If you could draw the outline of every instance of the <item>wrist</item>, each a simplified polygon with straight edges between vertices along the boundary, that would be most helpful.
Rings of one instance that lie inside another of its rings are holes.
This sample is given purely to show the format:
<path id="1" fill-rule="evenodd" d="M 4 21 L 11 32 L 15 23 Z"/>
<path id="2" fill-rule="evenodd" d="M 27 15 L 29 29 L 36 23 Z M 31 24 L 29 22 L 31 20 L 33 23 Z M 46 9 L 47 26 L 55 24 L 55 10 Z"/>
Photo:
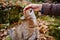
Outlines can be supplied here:
<path id="1" fill-rule="evenodd" d="M 40 9 L 41 14 L 45 13 L 44 12 L 44 9 L 42 4 L 40 5 L 42 5 Z"/>
<path id="2" fill-rule="evenodd" d="M 39 4 L 39 9 L 41 12 L 42 8 L 42 4 Z"/>

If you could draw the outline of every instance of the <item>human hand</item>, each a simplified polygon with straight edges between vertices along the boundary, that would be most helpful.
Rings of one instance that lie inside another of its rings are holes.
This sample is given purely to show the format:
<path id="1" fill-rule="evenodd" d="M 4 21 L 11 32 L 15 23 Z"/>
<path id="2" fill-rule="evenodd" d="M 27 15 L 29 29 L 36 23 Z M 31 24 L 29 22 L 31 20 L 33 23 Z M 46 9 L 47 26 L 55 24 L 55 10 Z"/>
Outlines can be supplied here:
<path id="1" fill-rule="evenodd" d="M 28 5 L 23 9 L 23 13 L 26 13 L 27 10 L 31 8 L 35 11 L 40 11 L 42 7 L 42 4 L 30 4 Z"/>

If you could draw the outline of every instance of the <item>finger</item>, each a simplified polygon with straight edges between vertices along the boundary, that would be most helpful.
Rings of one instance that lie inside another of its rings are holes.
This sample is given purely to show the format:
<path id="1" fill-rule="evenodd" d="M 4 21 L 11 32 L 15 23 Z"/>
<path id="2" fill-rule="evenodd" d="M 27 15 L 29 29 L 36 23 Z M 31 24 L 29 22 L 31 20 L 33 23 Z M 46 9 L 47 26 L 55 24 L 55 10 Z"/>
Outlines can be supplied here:
<path id="1" fill-rule="evenodd" d="M 30 5 L 26 6 L 23 10 L 23 13 L 27 12 L 25 11 L 33 7 L 30 6 L 32 5 Z"/>
<path id="2" fill-rule="evenodd" d="M 27 10 L 31 8 L 32 7 L 27 7 L 25 8 L 24 8 L 23 12 L 25 13 Z"/>

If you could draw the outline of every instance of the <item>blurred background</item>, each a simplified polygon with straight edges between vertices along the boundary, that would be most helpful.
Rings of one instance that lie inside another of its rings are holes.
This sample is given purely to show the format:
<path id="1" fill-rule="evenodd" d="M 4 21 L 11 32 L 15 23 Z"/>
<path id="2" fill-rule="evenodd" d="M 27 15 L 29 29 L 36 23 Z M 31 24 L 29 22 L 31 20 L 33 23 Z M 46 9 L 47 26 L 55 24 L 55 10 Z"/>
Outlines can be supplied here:
<path id="1" fill-rule="evenodd" d="M 24 20 L 19 19 L 23 16 L 23 10 L 25 6 L 31 3 L 36 3 L 34 4 L 38 3 L 36 4 L 47 3 L 54 3 L 55 4 L 60 3 L 60 1 L 58 0 L 0 0 L 0 40 L 11 40 L 10 36 L 9 38 L 8 29 L 11 28 L 12 28 L 19 24 L 20 25 Z M 45 34 L 47 34 L 54 37 L 55 39 L 56 40 L 60 40 L 60 16 L 55 17 L 54 15 L 52 16 L 48 16 L 50 15 L 44 16 L 46 15 L 42 16 L 41 17 L 40 12 L 35 12 L 37 19 L 37 20 L 42 21 L 39 23 L 43 25 L 41 26 L 48 26 L 49 28 L 47 29 L 49 29 L 47 33 Z"/>

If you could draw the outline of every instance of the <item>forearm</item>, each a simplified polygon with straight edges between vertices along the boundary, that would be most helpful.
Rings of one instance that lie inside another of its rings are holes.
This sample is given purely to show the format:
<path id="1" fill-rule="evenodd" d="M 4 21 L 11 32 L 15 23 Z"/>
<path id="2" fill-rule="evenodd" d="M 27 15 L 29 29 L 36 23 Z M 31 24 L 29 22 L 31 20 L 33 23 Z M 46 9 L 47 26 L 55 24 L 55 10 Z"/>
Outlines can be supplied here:
<path id="1" fill-rule="evenodd" d="M 53 4 L 46 3 L 42 4 L 42 6 L 41 13 L 45 15 L 51 15 L 60 16 L 60 4 Z"/>

